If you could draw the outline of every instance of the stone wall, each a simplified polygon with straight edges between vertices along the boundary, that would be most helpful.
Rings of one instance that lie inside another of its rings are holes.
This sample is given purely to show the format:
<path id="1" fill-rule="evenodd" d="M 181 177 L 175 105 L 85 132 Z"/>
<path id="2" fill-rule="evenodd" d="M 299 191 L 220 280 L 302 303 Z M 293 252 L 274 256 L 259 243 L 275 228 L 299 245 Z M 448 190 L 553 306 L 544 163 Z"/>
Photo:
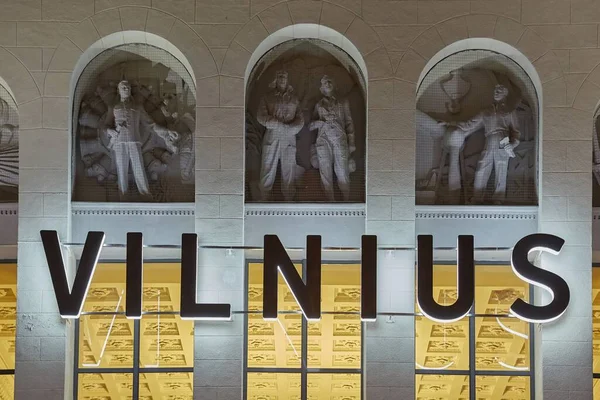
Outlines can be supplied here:
<path id="1" fill-rule="evenodd" d="M 564 253 L 546 267 L 561 271 L 572 287 L 572 307 L 562 319 L 542 330 L 543 379 L 537 378 L 538 391 L 548 399 L 591 399 L 591 305 L 590 301 L 591 249 L 591 149 L 592 117 L 600 97 L 600 50 L 599 45 L 600 1 L 596 0 L 330 0 L 163 0 L 2 0 L 0 18 L 0 77 L 6 81 L 18 104 L 20 131 L 20 190 L 16 399 L 70 399 L 70 389 L 65 390 L 65 369 L 70 374 L 67 334 L 70 328 L 58 315 L 39 237 L 39 229 L 57 229 L 63 241 L 70 240 L 70 190 L 71 136 L 69 128 L 73 74 L 79 59 L 91 45 L 112 33 L 124 31 L 150 32 L 164 39 L 180 50 L 190 63 L 197 87 L 196 171 L 196 229 L 202 242 L 223 245 L 243 245 L 243 156 L 244 90 L 247 65 L 256 47 L 271 34 L 286 26 L 303 23 L 325 25 L 344 35 L 361 52 L 368 78 L 367 233 L 377 234 L 381 245 L 415 245 L 414 187 L 415 143 L 414 117 L 416 84 L 428 60 L 444 47 L 464 38 L 492 38 L 516 47 L 533 65 L 542 83 L 540 231 L 558 234 L 568 240 Z M 197 324 L 195 389 L 198 399 L 240 399 L 243 323 L 234 319 L 233 323 L 216 326 Z M 414 332 L 412 321 L 394 329 L 379 323 L 368 326 L 366 338 L 367 399 L 411 398 L 414 389 L 413 336 L 402 332 Z M 240 307 L 243 299 L 243 258 L 201 258 L 200 299 L 227 300 Z M 412 267 L 400 268 L 382 263 L 382 277 L 412 280 Z M 234 274 L 227 284 L 209 287 L 209 276 L 222 267 Z M 215 341 L 241 351 L 230 354 L 202 352 Z M 390 357 L 382 348 L 403 350 Z M 381 308 L 401 310 L 390 302 Z M 222 374 L 210 375 L 217 364 Z M 404 299 L 415 290 L 409 286 Z"/>

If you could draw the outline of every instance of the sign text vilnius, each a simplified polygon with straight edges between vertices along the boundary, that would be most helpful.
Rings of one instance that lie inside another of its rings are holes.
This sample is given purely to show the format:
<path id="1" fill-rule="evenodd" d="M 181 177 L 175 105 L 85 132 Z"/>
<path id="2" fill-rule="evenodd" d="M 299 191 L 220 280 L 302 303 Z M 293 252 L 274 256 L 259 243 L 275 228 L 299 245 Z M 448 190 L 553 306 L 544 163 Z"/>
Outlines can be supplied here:
<path id="1" fill-rule="evenodd" d="M 306 271 L 304 279 L 299 275 L 281 242 L 276 235 L 264 235 L 264 273 L 263 318 L 267 320 L 277 319 L 278 274 L 282 275 L 307 320 L 319 320 L 321 316 L 321 236 L 307 236 Z M 534 305 L 517 298 L 510 307 L 510 313 L 519 319 L 530 322 L 548 322 L 558 318 L 566 311 L 570 298 L 570 292 L 567 283 L 558 275 L 535 266 L 529 261 L 528 254 L 534 251 L 544 251 L 557 255 L 564 244 L 564 240 L 556 236 L 547 234 L 532 234 L 518 241 L 512 250 L 511 263 L 514 272 L 520 279 L 550 292 L 552 300 L 546 305 Z M 475 281 L 474 244 L 473 236 L 459 236 L 457 252 L 457 300 L 450 306 L 439 305 L 433 298 L 433 236 L 421 235 L 417 239 L 417 302 L 422 313 L 430 319 L 442 322 L 453 322 L 466 316 L 473 306 Z M 89 232 L 84 246 L 72 288 L 70 291 L 57 231 L 40 231 L 61 317 L 66 318 L 79 318 L 106 237 L 103 232 Z M 231 320 L 231 304 L 197 304 L 196 297 L 198 240 L 196 234 L 183 234 L 181 250 L 181 317 L 185 319 L 202 320 Z M 126 317 L 138 320 L 142 316 L 143 246 L 141 233 L 127 233 L 126 271 Z M 363 235 L 361 249 L 361 320 L 366 321 L 376 321 L 377 315 L 377 237 L 372 235 Z"/>

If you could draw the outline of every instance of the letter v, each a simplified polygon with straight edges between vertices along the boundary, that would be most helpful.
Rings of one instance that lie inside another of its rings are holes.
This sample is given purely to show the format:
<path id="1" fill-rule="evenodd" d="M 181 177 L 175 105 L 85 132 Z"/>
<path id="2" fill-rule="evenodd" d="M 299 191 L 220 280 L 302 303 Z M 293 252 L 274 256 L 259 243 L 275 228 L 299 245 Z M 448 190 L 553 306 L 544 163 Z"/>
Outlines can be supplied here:
<path id="1" fill-rule="evenodd" d="M 87 294 L 99 257 L 105 238 L 104 232 L 89 232 L 87 236 L 79 264 L 76 273 L 72 291 L 70 291 L 58 235 L 56 231 L 41 230 L 40 233 L 57 301 L 60 314 L 62 318 L 71 319 L 79 318 L 83 307 L 84 300 Z"/>

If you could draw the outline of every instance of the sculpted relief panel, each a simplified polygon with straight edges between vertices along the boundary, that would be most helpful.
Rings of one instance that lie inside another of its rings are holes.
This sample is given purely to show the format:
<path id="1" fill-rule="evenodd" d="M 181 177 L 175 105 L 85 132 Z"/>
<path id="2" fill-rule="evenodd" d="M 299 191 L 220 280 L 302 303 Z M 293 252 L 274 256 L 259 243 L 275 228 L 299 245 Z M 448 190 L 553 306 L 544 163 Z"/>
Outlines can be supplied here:
<path id="1" fill-rule="evenodd" d="M 487 51 L 466 51 L 452 56 L 442 61 L 430 71 L 419 88 L 417 106 L 417 144 L 416 189 L 417 204 L 476 205 L 488 204 L 499 205 L 537 205 L 536 183 L 537 176 L 537 101 L 533 85 L 525 73 L 514 62 L 503 56 Z"/>
<path id="2" fill-rule="evenodd" d="M 365 122 L 364 80 L 357 66 L 346 53 L 331 44 L 318 40 L 302 39 L 283 43 L 270 51 L 258 62 L 251 74 L 248 85 L 246 103 L 246 202 L 364 202 Z"/>
<path id="3" fill-rule="evenodd" d="M 190 75 L 176 59 L 164 50 L 141 44 L 122 46 L 105 51 L 90 62 L 79 79 L 75 95 L 73 127 L 75 131 L 75 174 L 73 196 L 73 201 L 128 202 L 194 202 L 194 155 L 193 136 L 195 128 L 195 88 Z"/>
<path id="4" fill-rule="evenodd" d="M 0 84 L 0 202 L 15 203 L 18 201 L 18 163 L 19 157 L 18 150 L 19 146 L 18 123 L 18 117 L 16 103 L 8 91 Z"/>

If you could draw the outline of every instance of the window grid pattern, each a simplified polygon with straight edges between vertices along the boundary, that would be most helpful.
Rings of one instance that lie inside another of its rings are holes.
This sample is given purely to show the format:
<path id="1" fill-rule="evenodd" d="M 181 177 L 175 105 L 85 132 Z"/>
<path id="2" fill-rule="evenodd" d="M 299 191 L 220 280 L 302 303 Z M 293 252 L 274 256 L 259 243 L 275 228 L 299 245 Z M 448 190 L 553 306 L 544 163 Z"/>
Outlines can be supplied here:
<path id="1" fill-rule="evenodd" d="M 483 364 L 478 358 L 478 351 L 477 342 L 479 321 L 490 318 L 499 319 L 505 319 L 509 317 L 508 313 L 503 309 L 491 310 L 486 308 L 484 313 L 480 313 L 475 299 L 471 312 L 459 323 L 468 324 L 468 362 L 461 362 L 457 367 L 447 363 L 436 368 L 427 368 L 417 363 L 416 370 L 415 399 L 420 400 L 429 399 L 426 391 L 420 393 L 420 380 L 422 385 L 426 385 L 433 390 L 441 390 L 443 386 L 442 380 L 456 378 L 452 384 L 459 386 L 449 398 L 457 400 L 467 400 L 492 399 L 497 397 L 488 397 L 483 393 L 490 387 L 489 380 L 507 377 L 509 381 L 514 381 L 514 385 L 506 384 L 504 395 L 514 399 L 535 400 L 535 384 L 534 380 L 535 372 L 533 337 L 535 333 L 535 324 L 527 324 L 528 328 L 527 333 L 529 344 L 528 349 L 529 367 L 511 366 L 496 370 L 489 363 L 487 368 L 477 368 L 478 364 Z M 518 392 L 522 384 L 521 380 L 529 380 L 528 393 Z M 533 299 L 534 291 L 533 286 L 527 285 L 528 299 Z M 418 352 L 419 338 L 417 333 L 415 340 Z M 415 327 L 417 326 L 419 318 L 425 318 L 417 314 Z M 452 328 L 457 324 L 442 324 Z M 464 377 L 464 383 L 460 384 L 460 377 Z M 441 304 L 446 302 L 442 299 L 437 299 Z M 452 303 L 455 299 L 449 299 L 448 304 Z"/>
<path id="2" fill-rule="evenodd" d="M 193 400 L 193 321 L 184 321 L 179 318 L 180 274 L 177 263 L 144 263 L 144 275 L 141 319 L 126 319 L 125 314 L 126 303 L 125 290 L 125 264 L 120 262 L 99 264 L 92 280 L 81 317 L 75 321 L 75 335 L 73 399 L 118 398 L 129 400 L 155 398 Z"/>
<path id="3" fill-rule="evenodd" d="M 251 277 L 251 268 L 262 270 L 262 263 L 247 262 L 246 276 L 247 288 L 245 323 L 244 368 L 244 399 L 281 398 L 297 400 L 339 398 L 357 400 L 362 399 L 362 383 L 363 357 L 362 344 L 364 333 L 364 325 L 360 320 L 360 298 L 349 283 L 356 284 L 359 288 L 359 280 L 348 282 L 347 278 L 338 289 L 334 282 L 329 289 L 327 280 L 335 276 L 335 268 L 355 266 L 358 278 L 360 274 L 359 264 L 335 264 L 331 270 L 327 270 L 331 265 L 323 264 L 322 305 L 322 317 L 320 322 L 307 322 L 297 305 L 291 306 L 286 303 L 280 311 L 277 322 L 267 322 L 262 319 L 262 307 L 252 300 L 260 299 L 262 303 L 262 290 L 257 290 L 256 277 Z M 260 340 L 264 346 L 267 342 L 254 334 L 262 333 L 276 337 L 278 332 L 283 333 L 288 344 L 283 351 L 287 353 L 285 365 L 264 355 L 265 366 L 259 366 L 260 360 L 250 355 L 252 345 Z M 359 353 L 350 356 L 347 352 L 343 357 L 346 365 L 337 366 L 335 354 L 331 363 L 326 360 L 325 351 L 327 341 L 332 348 L 343 346 Z M 281 277 L 279 277 L 279 296 L 278 311 L 282 308 L 281 299 L 288 299 L 295 302 Z M 333 307 L 327 299 L 329 291 L 334 293 L 335 298 L 345 300 Z M 336 340 L 335 333 L 346 326 L 345 339 Z M 298 271 L 304 271 L 304 262 L 296 264 Z M 274 397 L 267 397 L 266 391 L 274 392 Z M 358 306 L 349 305 L 354 299 L 358 301 Z M 360 334 L 356 335 L 357 324 Z M 350 322 L 356 318 L 358 323 Z"/>

